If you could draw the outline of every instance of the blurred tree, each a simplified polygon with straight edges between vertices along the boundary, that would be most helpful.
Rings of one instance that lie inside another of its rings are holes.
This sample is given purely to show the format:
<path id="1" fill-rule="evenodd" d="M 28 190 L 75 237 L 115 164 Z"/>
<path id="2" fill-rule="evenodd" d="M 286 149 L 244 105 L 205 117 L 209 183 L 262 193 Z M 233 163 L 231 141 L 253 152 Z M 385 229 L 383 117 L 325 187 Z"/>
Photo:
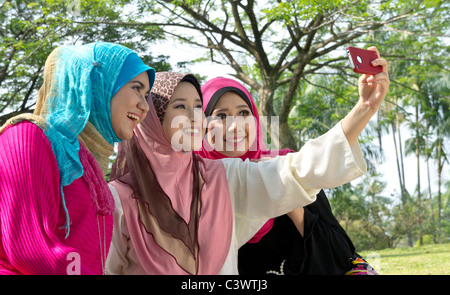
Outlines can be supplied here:
<path id="1" fill-rule="evenodd" d="M 311 74 L 339 75 L 354 85 L 356 79 L 347 77 L 352 73 L 345 66 L 346 57 L 344 49 L 347 45 L 366 46 L 367 40 L 361 40 L 366 36 L 373 36 L 376 31 L 387 32 L 398 35 L 407 34 L 424 34 L 441 35 L 443 31 L 442 22 L 448 15 L 448 8 L 443 1 L 404 1 L 376 1 L 328 0 L 317 1 L 305 0 L 277 1 L 203 1 L 141 0 L 136 4 L 144 11 L 160 16 L 159 20 L 133 24 L 140 26 L 160 26 L 168 34 L 188 43 L 209 50 L 206 58 L 218 63 L 230 65 L 235 71 L 234 75 L 258 93 L 260 110 L 264 116 L 279 116 L 280 130 L 280 145 L 284 147 L 297 148 L 297 143 L 288 124 L 289 114 L 295 102 L 297 89 L 301 80 L 308 81 Z M 431 23 L 427 31 L 423 32 L 414 28 L 404 28 L 413 19 Z M 283 88 L 283 94 L 278 96 L 280 100 L 278 112 L 274 110 L 276 92 Z M 351 96 L 355 102 L 358 94 L 355 88 Z M 368 43 L 377 43 L 373 39 Z"/>
<path id="2" fill-rule="evenodd" d="M 14 1 L 2 1 L 0 8 L 0 126 L 9 118 L 20 113 L 33 111 L 37 95 L 37 91 L 42 83 L 42 74 L 45 61 L 49 53 L 56 47 L 63 44 L 76 44 L 98 41 L 103 41 L 120 43 L 137 51 L 145 62 L 161 70 L 167 70 L 171 68 L 166 60 L 167 56 L 160 56 L 154 57 L 149 54 L 149 42 L 163 38 L 162 32 L 158 27 L 138 28 L 133 28 L 116 25 L 89 25 L 76 23 L 76 19 L 91 20 L 109 20 L 113 21 L 120 20 L 123 16 L 123 9 L 128 1 L 96 0 L 85 1 L 75 0 L 71 1 L 63 0 L 16 0 Z"/>
<path id="3" fill-rule="evenodd" d="M 369 128 L 359 137 L 371 176 L 376 180 L 376 164 L 383 158 L 382 133 L 389 132 L 396 145 L 395 149 L 400 189 L 400 201 L 389 205 L 378 183 L 380 190 L 367 191 L 374 181 L 366 180 L 366 186 L 345 185 L 332 191 L 332 206 L 349 231 L 362 237 L 357 242 L 369 246 L 378 240 L 380 246 L 398 243 L 398 232 L 416 239 L 417 210 L 423 209 L 419 215 L 436 217 L 437 229 L 436 240 L 448 234 L 448 187 L 441 192 L 441 177 L 448 160 L 446 146 L 450 131 L 448 67 L 449 63 L 448 30 L 449 2 L 436 0 L 356 1 L 352 0 L 226 1 L 116 0 L 0 0 L 0 126 L 8 118 L 18 113 L 33 111 L 37 91 L 42 82 L 42 72 L 46 57 L 57 45 L 103 41 L 120 43 L 137 51 L 146 63 L 161 71 L 172 69 L 165 56 L 153 56 L 151 52 L 153 42 L 170 36 L 179 42 L 196 46 L 204 56 L 191 62 L 207 60 L 231 66 L 235 76 L 252 89 L 263 116 L 280 116 L 280 147 L 300 148 L 307 139 L 321 135 L 341 119 L 358 100 L 356 75 L 346 65 L 345 47 L 349 45 L 360 47 L 376 45 L 389 63 L 391 84 L 386 100 L 377 116 L 378 127 Z M 425 210 L 406 189 L 403 160 L 404 149 L 418 150 L 418 157 L 435 160 L 438 174 L 438 196 L 432 196 L 430 181 L 428 185 L 430 210 Z M 408 123 L 417 135 L 405 145 L 400 128 Z M 178 64 L 182 69 L 191 61 Z M 378 136 L 378 147 L 374 142 Z"/>

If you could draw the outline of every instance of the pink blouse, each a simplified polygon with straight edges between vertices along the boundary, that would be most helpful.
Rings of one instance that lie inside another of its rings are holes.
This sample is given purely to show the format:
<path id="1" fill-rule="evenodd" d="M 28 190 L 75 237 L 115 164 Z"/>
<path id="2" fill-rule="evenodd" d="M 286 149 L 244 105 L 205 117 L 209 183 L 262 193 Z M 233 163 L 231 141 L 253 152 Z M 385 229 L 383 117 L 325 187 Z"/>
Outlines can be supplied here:
<path id="1" fill-rule="evenodd" d="M 110 244 L 113 224 L 112 215 L 98 215 L 96 207 L 92 200 L 84 177 L 79 178 L 63 189 L 71 223 L 69 236 L 65 239 L 65 231 L 62 227 L 66 219 L 61 199 L 58 166 L 50 144 L 42 130 L 33 123 L 25 121 L 7 128 L 0 136 L 0 274 L 102 274 L 102 256 L 106 257 Z"/>

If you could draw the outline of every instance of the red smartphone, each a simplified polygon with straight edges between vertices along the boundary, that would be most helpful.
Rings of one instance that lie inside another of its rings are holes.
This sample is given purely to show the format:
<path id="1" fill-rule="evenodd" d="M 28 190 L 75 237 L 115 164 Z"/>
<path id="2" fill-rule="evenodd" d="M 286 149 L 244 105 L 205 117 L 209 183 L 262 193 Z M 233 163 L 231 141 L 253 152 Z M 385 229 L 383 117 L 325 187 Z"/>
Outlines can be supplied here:
<path id="1" fill-rule="evenodd" d="M 371 61 L 372 61 L 378 58 L 376 52 L 369 50 L 352 47 L 348 47 L 346 48 L 349 61 L 350 65 L 355 73 L 374 75 L 383 71 L 381 66 L 372 66 Z"/>

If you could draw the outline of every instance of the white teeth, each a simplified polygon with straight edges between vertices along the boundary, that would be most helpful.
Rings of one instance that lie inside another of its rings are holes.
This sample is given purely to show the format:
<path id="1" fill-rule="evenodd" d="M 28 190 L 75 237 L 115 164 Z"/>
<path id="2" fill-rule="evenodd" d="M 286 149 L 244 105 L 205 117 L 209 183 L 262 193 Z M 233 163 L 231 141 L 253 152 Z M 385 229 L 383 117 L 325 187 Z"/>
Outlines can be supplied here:
<path id="1" fill-rule="evenodd" d="M 196 134 L 200 132 L 199 131 L 198 129 L 186 128 L 182 130 L 186 133 L 192 133 Z"/>
<path id="2" fill-rule="evenodd" d="M 227 142 L 236 143 L 240 142 L 244 140 L 244 137 L 237 139 L 226 139 Z"/>
<path id="3" fill-rule="evenodd" d="M 127 117 L 128 117 L 136 121 L 140 120 L 138 119 L 140 118 L 135 115 L 130 113 L 127 113 Z"/>

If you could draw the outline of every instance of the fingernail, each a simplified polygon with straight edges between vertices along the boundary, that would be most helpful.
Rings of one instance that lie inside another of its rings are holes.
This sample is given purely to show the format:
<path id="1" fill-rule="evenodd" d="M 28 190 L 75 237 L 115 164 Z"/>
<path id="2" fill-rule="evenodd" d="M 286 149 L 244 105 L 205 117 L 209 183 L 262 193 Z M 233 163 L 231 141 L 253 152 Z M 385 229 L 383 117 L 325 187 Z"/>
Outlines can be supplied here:
<path id="1" fill-rule="evenodd" d="M 376 65 L 377 61 L 376 63 L 376 60 L 375 60 L 371 61 L 372 66 L 373 65 Z"/>

